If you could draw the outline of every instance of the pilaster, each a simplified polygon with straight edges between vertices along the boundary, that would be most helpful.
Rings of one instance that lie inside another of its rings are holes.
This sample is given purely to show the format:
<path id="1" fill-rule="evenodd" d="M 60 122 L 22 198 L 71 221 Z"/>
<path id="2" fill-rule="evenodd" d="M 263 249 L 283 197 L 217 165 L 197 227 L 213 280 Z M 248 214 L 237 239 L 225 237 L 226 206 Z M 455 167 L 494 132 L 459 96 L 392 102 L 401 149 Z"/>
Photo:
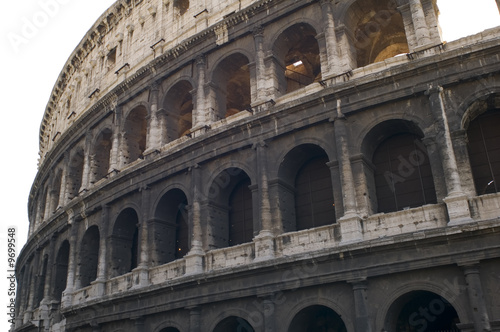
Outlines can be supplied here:
<path id="1" fill-rule="evenodd" d="M 491 331 L 490 323 L 486 305 L 484 298 L 482 285 L 480 277 L 479 263 L 469 264 L 463 265 L 463 269 L 466 282 L 470 308 L 470 312 L 473 317 L 474 327 L 474 331 L 485 331 L 483 332 Z"/>
<path id="2" fill-rule="evenodd" d="M 204 255 L 202 235 L 201 224 L 202 177 L 202 171 L 200 165 L 195 165 L 190 168 L 191 174 L 191 188 L 193 193 L 193 200 L 188 217 L 191 230 L 191 243 L 190 250 L 185 257 L 186 263 L 186 274 L 197 274 L 203 272 L 203 259 Z"/>
<path id="3" fill-rule="evenodd" d="M 330 76 L 340 75 L 342 71 L 340 65 L 341 61 L 339 54 L 337 38 L 335 31 L 335 22 L 333 16 L 333 11 L 332 4 L 331 0 L 321 0 L 320 3 L 322 11 L 323 28 L 326 48 L 326 58 L 327 67 L 323 69 L 323 78 Z"/>
<path id="4" fill-rule="evenodd" d="M 355 311 L 355 332 L 372 332 L 368 311 L 368 306 L 366 293 L 367 289 L 367 285 L 365 280 L 358 281 L 352 282 L 352 286 L 354 299 Z"/>

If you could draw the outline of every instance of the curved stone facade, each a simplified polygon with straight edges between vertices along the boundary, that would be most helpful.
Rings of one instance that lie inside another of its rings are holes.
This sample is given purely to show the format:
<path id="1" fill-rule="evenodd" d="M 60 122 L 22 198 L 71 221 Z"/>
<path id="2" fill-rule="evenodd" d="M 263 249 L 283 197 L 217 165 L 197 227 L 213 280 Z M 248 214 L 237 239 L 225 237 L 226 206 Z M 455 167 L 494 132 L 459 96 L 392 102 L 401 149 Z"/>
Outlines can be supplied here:
<path id="1" fill-rule="evenodd" d="M 157 332 L 288 331 L 500 331 L 499 280 L 500 271 L 500 58 L 500 29 L 496 28 L 450 43 L 441 42 L 437 5 L 433 0 L 249 1 L 129 0 L 116 2 L 92 27 L 69 59 L 53 91 L 40 128 L 40 165 L 29 199 L 30 237 L 17 262 L 18 290 L 15 331 L 153 331 Z"/>

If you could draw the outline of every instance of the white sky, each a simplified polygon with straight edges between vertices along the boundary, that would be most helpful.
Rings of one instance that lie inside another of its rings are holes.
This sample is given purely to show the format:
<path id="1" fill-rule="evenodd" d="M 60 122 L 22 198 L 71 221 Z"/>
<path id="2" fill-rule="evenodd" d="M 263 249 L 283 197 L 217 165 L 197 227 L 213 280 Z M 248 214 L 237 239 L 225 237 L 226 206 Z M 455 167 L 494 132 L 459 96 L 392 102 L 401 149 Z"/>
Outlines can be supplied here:
<path id="1" fill-rule="evenodd" d="M 39 126 L 50 94 L 60 72 L 69 56 L 88 30 L 102 13 L 115 1 L 111 0 L 20 0 L 5 2 L 0 13 L 0 54 L 2 79 L 0 85 L 0 94 L 2 102 L 1 117 L 4 129 L 0 131 L 1 156 L 0 163 L 0 209 L 3 217 L 0 217 L 0 299 L 0 331 L 8 331 L 9 327 L 6 307 L 7 299 L 7 251 L 6 234 L 9 226 L 16 226 L 18 235 L 17 251 L 19 252 L 27 237 L 28 220 L 27 215 L 27 200 L 37 167 Z M 448 42 L 500 24 L 500 16 L 494 0 L 437 0 L 441 12 L 440 21 L 444 39 Z M 13 34 L 26 39 L 15 48 L 9 38 Z M 27 22 L 37 23 L 38 27 L 30 31 L 26 29 Z"/>

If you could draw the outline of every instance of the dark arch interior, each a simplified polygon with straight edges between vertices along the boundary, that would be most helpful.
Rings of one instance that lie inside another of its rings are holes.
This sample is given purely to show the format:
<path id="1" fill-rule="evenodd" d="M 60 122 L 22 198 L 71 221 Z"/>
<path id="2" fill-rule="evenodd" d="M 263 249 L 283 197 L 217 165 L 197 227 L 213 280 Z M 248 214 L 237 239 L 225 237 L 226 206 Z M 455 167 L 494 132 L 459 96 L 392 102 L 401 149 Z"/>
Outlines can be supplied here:
<path id="1" fill-rule="evenodd" d="M 333 310 L 327 307 L 319 305 L 314 305 L 301 310 L 293 319 L 289 327 L 288 332 L 347 332 L 345 325 L 341 317 Z"/>
<path id="2" fill-rule="evenodd" d="M 120 213 L 116 220 L 111 239 L 112 254 L 111 263 L 112 264 L 110 273 L 112 277 L 118 276 L 129 272 L 138 266 L 138 222 L 139 224 L 138 216 L 135 210 L 131 208 L 127 208 Z"/>
<path id="3" fill-rule="evenodd" d="M 451 304 L 442 297 L 434 293 L 426 291 L 414 291 L 404 295 L 394 302 L 389 311 L 386 321 L 386 330 L 400 332 L 418 332 L 422 331 L 429 332 L 440 332 L 444 331 L 455 332 L 461 331 L 456 326 L 459 322 L 458 314 Z"/>
<path id="4" fill-rule="evenodd" d="M 161 330 L 159 331 L 161 332 L 178 332 L 180 331 L 176 328 L 172 327 L 167 327 L 169 328 L 165 328 Z"/>
<path id="5" fill-rule="evenodd" d="M 181 81 L 174 85 L 167 94 L 164 103 L 164 108 L 167 112 L 168 117 L 167 120 L 167 130 L 168 140 L 171 141 L 181 137 L 189 133 L 192 126 L 193 118 L 192 120 L 193 102 L 191 92 L 193 89 L 192 85 L 187 81 Z"/>
<path id="6" fill-rule="evenodd" d="M 500 192 L 500 109 L 494 109 L 482 114 L 473 120 L 469 125 L 467 132 L 469 157 L 477 194 L 480 195 Z"/>
<path id="7" fill-rule="evenodd" d="M 105 177 L 108 173 L 109 168 L 110 164 L 110 157 L 112 141 L 112 133 L 110 129 L 104 129 L 99 135 L 96 142 L 94 150 L 94 163 L 92 167 L 93 174 L 92 179 L 94 183 Z"/>
<path id="8" fill-rule="evenodd" d="M 239 182 L 233 190 L 230 196 L 229 201 L 229 246 L 232 246 L 252 241 L 253 235 L 253 219 L 252 198 L 252 194 L 249 188 L 250 184 L 250 180 L 248 177 L 239 181 Z"/>
<path id="9" fill-rule="evenodd" d="M 219 323 L 212 332 L 254 332 L 254 331 L 253 327 L 249 324 L 250 323 L 241 317 L 231 316 L 227 318 L 226 318 Z"/>
<path id="10" fill-rule="evenodd" d="M 99 249 L 100 236 L 99 231 L 97 226 L 92 226 L 84 234 L 80 248 L 80 275 L 79 275 L 81 287 L 89 286 L 91 282 L 95 280 L 97 276 Z"/>
<path id="11" fill-rule="evenodd" d="M 309 25 L 304 23 L 300 23 L 287 28 L 278 38 L 274 47 L 275 54 L 282 63 L 284 67 L 278 76 L 282 76 L 280 86 L 280 90 L 284 93 L 288 93 L 310 84 L 321 79 L 321 69 L 318 43 L 316 39 L 316 30 Z"/>
<path id="12" fill-rule="evenodd" d="M 61 245 L 56 257 L 55 276 L 55 282 L 53 294 L 55 300 L 60 301 L 62 297 L 62 294 L 66 287 L 67 279 L 70 246 L 68 241 L 64 241 Z"/>
<path id="13" fill-rule="evenodd" d="M 145 151 L 146 147 L 147 123 L 146 119 L 147 115 L 147 111 L 145 107 L 139 106 L 133 110 L 129 113 L 126 119 L 124 128 L 125 130 L 125 135 L 124 137 L 126 145 L 126 151 L 124 151 L 125 164 L 131 163 L 140 158 L 143 158 L 143 152 Z"/>
<path id="14" fill-rule="evenodd" d="M 154 231 L 154 238 L 152 246 L 152 259 L 154 265 L 159 265 L 167 263 L 176 259 L 182 258 L 189 250 L 189 226 L 188 209 L 187 207 L 188 203 L 187 198 L 183 191 L 179 189 L 172 189 L 165 194 L 160 200 L 155 212 L 155 220 L 153 225 Z"/>
<path id="15" fill-rule="evenodd" d="M 67 186 L 68 190 L 68 198 L 71 199 L 78 196 L 80 188 L 81 188 L 82 184 L 83 171 L 84 165 L 84 153 L 83 149 L 78 149 L 73 155 L 70 161 L 68 177 L 69 185 Z"/>

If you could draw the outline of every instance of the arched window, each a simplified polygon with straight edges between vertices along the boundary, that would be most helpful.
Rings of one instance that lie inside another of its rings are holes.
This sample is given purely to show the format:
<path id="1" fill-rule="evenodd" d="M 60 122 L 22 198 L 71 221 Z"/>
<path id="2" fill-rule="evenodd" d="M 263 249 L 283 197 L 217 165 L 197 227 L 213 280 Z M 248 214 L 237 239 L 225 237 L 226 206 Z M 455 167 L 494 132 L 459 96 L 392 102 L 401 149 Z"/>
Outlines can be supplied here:
<path id="1" fill-rule="evenodd" d="M 296 223 L 297 230 L 299 230 L 331 224 L 335 221 L 335 210 L 333 198 L 333 193 L 330 170 L 326 164 L 328 160 L 327 156 L 322 156 L 311 159 L 302 166 L 297 175 L 295 182 L 295 188 L 296 192 L 295 199 L 296 216 L 297 220 Z"/>
<path id="2" fill-rule="evenodd" d="M 286 29 L 277 39 L 273 49 L 278 61 L 277 67 L 278 90 L 283 94 L 291 92 L 315 82 L 321 80 L 321 70 L 319 48 L 316 38 L 317 33 L 314 28 L 307 24 L 296 24 Z"/>
<path id="3" fill-rule="evenodd" d="M 374 173 L 377 197 L 378 208 L 378 212 L 391 212 L 421 206 L 427 204 L 432 204 L 437 202 L 429 158 L 426 147 L 417 135 L 409 133 L 402 133 L 393 135 L 382 142 L 375 151 L 372 161 L 375 168 Z"/>
<path id="4" fill-rule="evenodd" d="M 413 291 L 402 296 L 391 305 L 385 320 L 385 330 L 390 331 L 403 331 L 407 332 L 426 331 L 440 331 L 459 332 L 457 325 L 459 322 L 458 314 L 451 304 L 440 296 L 434 293 L 426 291 Z"/>
<path id="5" fill-rule="evenodd" d="M 36 277 L 36 286 L 35 293 L 34 306 L 37 307 L 39 306 L 44 297 L 44 290 L 46 279 L 47 270 L 48 264 L 48 255 L 44 255 L 40 268 L 39 272 Z"/>
<path id="6" fill-rule="evenodd" d="M 153 223 L 154 233 L 154 240 L 152 246 L 152 257 L 153 265 L 161 265 L 183 257 L 189 252 L 189 234 L 187 198 L 183 191 L 179 189 L 172 189 L 162 196 L 156 209 L 155 218 Z"/>
<path id="7" fill-rule="evenodd" d="M 92 183 L 96 182 L 106 177 L 108 173 L 110 165 L 110 159 L 112 140 L 112 134 L 111 130 L 106 128 L 99 135 L 97 139 L 95 144 L 93 156 L 92 173 Z"/>
<path id="8" fill-rule="evenodd" d="M 168 92 L 165 99 L 164 106 L 168 116 L 167 119 L 167 132 L 168 140 L 171 141 L 186 135 L 189 134 L 192 127 L 193 119 L 192 120 L 193 102 L 191 92 L 193 89 L 192 85 L 187 81 L 180 81 L 171 88 Z"/>
<path id="9" fill-rule="evenodd" d="M 68 241 L 64 241 L 61 245 L 58 251 L 56 258 L 55 275 L 53 292 L 53 296 L 56 301 L 61 301 L 63 291 L 66 289 L 69 258 L 69 254 L 70 246 Z"/>
<path id="10" fill-rule="evenodd" d="M 249 109 L 251 102 L 250 74 L 248 65 L 249 61 L 247 57 L 239 53 L 228 56 L 219 64 L 215 70 L 213 80 L 217 87 L 216 93 L 217 113 L 217 117 L 221 119 L 235 114 L 244 110 Z"/>
<path id="11" fill-rule="evenodd" d="M 56 211 L 60 203 L 61 204 L 65 202 L 59 202 L 60 195 L 62 188 L 61 189 L 62 181 L 62 170 L 58 169 L 56 172 L 55 178 L 52 182 L 52 186 L 50 188 L 46 188 L 50 191 L 47 194 L 50 201 L 49 202 L 49 213 L 52 213 Z"/>
<path id="12" fill-rule="evenodd" d="M 161 330 L 159 331 L 161 332 L 178 332 L 180 331 L 176 328 L 172 327 L 167 327 L 169 328 L 165 328 Z"/>
<path id="13" fill-rule="evenodd" d="M 70 160 L 68 173 L 67 180 L 67 185 L 66 187 L 68 191 L 67 194 L 68 200 L 78 196 L 82 183 L 83 172 L 84 164 L 84 153 L 83 149 L 79 148 L 73 153 Z"/>
<path id="14" fill-rule="evenodd" d="M 229 246 L 232 246 L 252 241 L 253 235 L 253 219 L 252 198 L 252 194 L 249 188 L 250 184 L 250 178 L 245 178 L 240 181 L 233 190 L 230 196 L 229 201 Z"/>
<path id="15" fill-rule="evenodd" d="M 252 194 L 249 188 L 251 181 L 248 175 L 242 170 L 238 168 L 229 168 L 220 173 L 211 185 L 209 193 L 208 212 L 210 220 L 217 220 L 217 222 L 211 223 L 211 237 L 208 244 L 210 248 L 219 248 L 236 245 L 252 241 L 254 229 L 253 228 L 253 219 Z"/>
<path id="16" fill-rule="evenodd" d="M 100 236 L 99 231 L 97 226 L 91 226 L 85 233 L 82 240 L 80 248 L 79 257 L 79 281 L 81 287 L 86 287 L 90 285 L 92 281 L 96 280 L 97 276 L 99 250 Z"/>
<path id="17" fill-rule="evenodd" d="M 500 190 L 500 110 L 495 110 L 484 113 L 471 122 L 467 131 L 468 141 L 468 151 L 475 185 L 477 194 L 480 195 L 499 192 Z"/>
<path id="18" fill-rule="evenodd" d="M 345 29 L 349 34 L 351 45 L 351 49 L 346 51 L 351 52 L 351 56 L 356 63 L 355 67 L 361 67 L 393 57 L 400 54 L 405 54 L 409 52 L 409 48 L 402 16 L 398 11 L 392 0 L 358 0 L 351 5 L 346 15 Z"/>
<path id="19" fill-rule="evenodd" d="M 139 221 L 138 216 L 135 210 L 131 208 L 127 208 L 120 213 L 116 220 L 111 238 L 111 277 L 122 275 L 131 271 L 138 266 L 138 257 L 139 243 L 138 232 L 139 234 L 138 225 Z"/>
<path id="20" fill-rule="evenodd" d="M 128 115 L 126 119 L 124 128 L 125 132 L 124 136 L 126 149 L 123 153 L 124 157 L 124 164 L 129 164 L 140 158 L 143 158 L 143 153 L 146 148 L 147 124 L 146 117 L 147 119 L 147 111 L 145 107 L 139 106 L 132 110 Z"/>
<path id="21" fill-rule="evenodd" d="M 325 151 L 317 145 L 309 144 L 304 144 L 296 147 L 289 152 L 285 157 L 280 166 L 279 175 L 280 180 L 279 185 L 280 207 L 284 222 L 283 228 L 285 232 L 289 231 L 302 230 L 332 224 L 336 221 L 333 187 L 332 182 L 331 172 L 327 164 L 329 160 Z"/>
<path id="22" fill-rule="evenodd" d="M 240 317 L 232 316 L 230 316 L 219 322 L 213 331 L 214 332 L 254 332 L 253 328 L 248 321 Z"/>
<path id="23" fill-rule="evenodd" d="M 317 331 L 324 331 L 347 332 L 345 325 L 341 317 L 333 310 L 327 307 L 319 305 L 314 305 L 301 310 L 293 319 L 288 329 L 288 332 Z"/>

